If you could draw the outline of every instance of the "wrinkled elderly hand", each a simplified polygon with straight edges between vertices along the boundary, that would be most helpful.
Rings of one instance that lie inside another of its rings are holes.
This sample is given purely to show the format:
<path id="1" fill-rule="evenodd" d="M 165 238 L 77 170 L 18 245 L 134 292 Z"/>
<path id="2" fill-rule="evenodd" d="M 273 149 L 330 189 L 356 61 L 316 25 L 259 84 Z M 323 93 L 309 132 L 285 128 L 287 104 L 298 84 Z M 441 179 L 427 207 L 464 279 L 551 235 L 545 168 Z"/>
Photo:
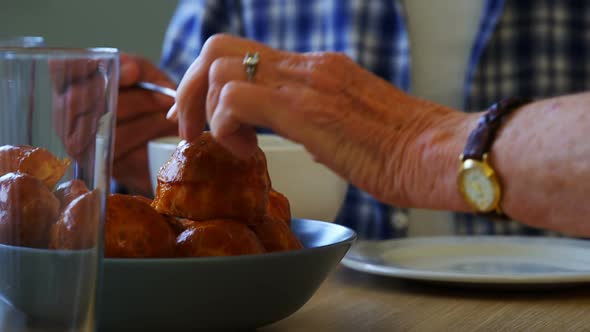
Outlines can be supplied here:
<path id="1" fill-rule="evenodd" d="M 147 81 L 174 88 L 173 82 L 160 70 L 144 58 L 123 54 L 121 58 L 113 172 L 113 176 L 132 193 L 147 195 L 151 194 L 147 156 L 147 142 L 152 139 L 164 136 L 177 134 L 177 126 L 166 120 L 165 114 L 174 102 L 172 98 L 134 87 L 138 81 Z M 86 160 L 87 153 L 94 153 L 92 148 L 100 117 L 104 114 L 106 101 L 105 97 L 107 77 L 113 69 L 104 63 L 96 60 L 65 59 L 53 61 L 50 66 L 55 87 L 54 96 L 54 112 L 53 119 L 58 136 L 62 139 L 69 155 L 79 162 Z"/>
<path id="2" fill-rule="evenodd" d="M 83 165 L 88 162 L 93 158 L 88 158 L 88 154 L 93 154 L 96 134 L 98 130 L 100 118 L 105 114 L 107 103 L 106 93 L 109 84 L 113 84 L 114 80 L 109 80 L 113 75 L 112 71 L 114 62 L 89 59 L 64 59 L 54 59 L 49 63 L 49 67 L 54 89 L 52 102 L 53 109 L 52 118 L 57 136 L 60 137 L 69 156 L 89 169 L 92 165 Z"/>
<path id="3" fill-rule="evenodd" d="M 448 155 L 448 147 L 461 147 L 467 134 L 463 124 L 465 115 L 447 108 L 408 96 L 387 82 L 361 68 L 344 55 L 333 53 L 311 53 L 301 54 L 279 51 L 256 42 L 224 35 L 217 35 L 207 41 L 200 55 L 190 67 L 179 86 L 177 99 L 168 116 L 179 121 L 181 136 L 187 140 L 198 136 L 207 121 L 215 138 L 236 155 L 244 157 L 254 153 L 256 144 L 255 126 L 270 128 L 278 134 L 304 145 L 316 159 L 356 185 L 383 201 L 401 206 L 412 205 L 417 202 L 430 207 L 442 206 L 439 197 L 428 197 L 437 183 L 425 183 L 424 178 L 432 179 L 432 173 L 442 172 L 440 165 L 456 168 L 456 157 L 447 161 L 438 161 L 437 166 L 427 169 L 425 161 Z M 261 58 L 252 82 L 248 82 L 243 59 L 247 52 L 258 52 Z M 445 175 L 440 181 L 454 181 Z M 458 157 L 460 148 L 450 154 Z M 451 140 L 457 140 L 459 144 L 446 144 Z"/>
<path id="4" fill-rule="evenodd" d="M 174 101 L 172 98 L 149 91 L 134 87 L 137 82 L 146 81 L 169 87 L 175 88 L 174 84 L 167 75 L 147 60 L 143 58 L 122 53 L 121 60 L 121 72 L 119 90 L 115 147 L 115 156 L 113 168 L 113 176 L 134 194 L 150 195 L 151 191 L 147 155 L 147 145 L 148 141 L 162 136 L 177 135 L 177 126 L 165 119 L 166 112 L 172 105 Z"/>

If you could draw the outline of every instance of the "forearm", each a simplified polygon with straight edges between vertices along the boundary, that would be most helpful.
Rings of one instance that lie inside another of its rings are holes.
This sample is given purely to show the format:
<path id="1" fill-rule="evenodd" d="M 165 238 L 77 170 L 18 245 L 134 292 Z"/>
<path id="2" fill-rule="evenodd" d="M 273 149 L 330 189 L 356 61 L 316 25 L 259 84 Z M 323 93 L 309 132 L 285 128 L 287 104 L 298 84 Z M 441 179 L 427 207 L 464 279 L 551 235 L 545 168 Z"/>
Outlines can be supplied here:
<path id="1" fill-rule="evenodd" d="M 500 177 L 503 187 L 502 210 L 512 218 L 531 225 L 579 235 L 590 236 L 590 207 L 585 201 L 590 193 L 590 145 L 586 136 L 590 133 L 590 120 L 587 108 L 590 103 L 590 93 L 585 93 L 535 102 L 516 110 L 504 123 L 498 133 L 490 154 L 491 162 Z M 414 183 L 420 183 L 419 190 L 411 191 L 410 204 L 426 208 L 470 211 L 469 207 L 460 197 L 456 182 L 459 163 L 458 159 L 470 132 L 475 127 L 480 114 L 468 114 L 450 113 L 440 123 L 419 135 L 414 147 L 419 164 Z"/>

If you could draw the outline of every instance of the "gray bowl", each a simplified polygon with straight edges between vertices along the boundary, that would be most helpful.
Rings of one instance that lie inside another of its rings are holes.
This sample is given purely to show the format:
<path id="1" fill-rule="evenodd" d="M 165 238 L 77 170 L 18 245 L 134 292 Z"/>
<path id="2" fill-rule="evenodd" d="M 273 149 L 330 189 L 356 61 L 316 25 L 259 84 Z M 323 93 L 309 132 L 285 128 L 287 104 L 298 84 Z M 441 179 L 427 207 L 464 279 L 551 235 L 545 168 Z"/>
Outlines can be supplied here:
<path id="1" fill-rule="evenodd" d="M 292 228 L 304 245 L 304 249 L 286 252 L 232 257 L 161 259 L 105 259 L 103 267 L 104 276 L 99 305 L 99 323 L 101 331 L 161 331 L 222 328 L 228 329 L 260 327 L 286 318 L 306 303 L 319 287 L 328 274 L 341 260 L 356 238 L 354 231 L 336 224 L 295 218 L 292 223 Z"/>

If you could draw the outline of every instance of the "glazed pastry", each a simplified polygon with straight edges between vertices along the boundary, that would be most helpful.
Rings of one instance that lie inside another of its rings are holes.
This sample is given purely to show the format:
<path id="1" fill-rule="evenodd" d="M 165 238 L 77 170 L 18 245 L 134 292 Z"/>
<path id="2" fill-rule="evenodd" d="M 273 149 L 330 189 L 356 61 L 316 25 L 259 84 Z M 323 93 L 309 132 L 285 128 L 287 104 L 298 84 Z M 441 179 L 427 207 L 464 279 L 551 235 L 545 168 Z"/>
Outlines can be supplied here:
<path id="1" fill-rule="evenodd" d="M 269 194 L 269 202 L 266 214 L 262 223 L 250 226 L 257 236 L 263 245 L 266 251 L 270 252 L 292 250 L 299 249 L 303 247 L 299 240 L 290 228 L 291 217 L 289 201 L 284 195 L 272 189 Z"/>
<path id="2" fill-rule="evenodd" d="M 170 224 L 176 231 L 179 234 L 194 225 L 195 221 L 190 220 L 190 219 L 174 217 L 170 216 L 166 216 L 168 221 Z"/>
<path id="3" fill-rule="evenodd" d="M 282 251 L 293 250 L 303 248 L 301 243 L 296 236 L 285 222 L 279 219 L 269 217 L 265 217 L 262 223 L 250 226 L 264 247 L 267 252 Z"/>
<path id="4" fill-rule="evenodd" d="M 267 169 L 264 153 L 259 149 L 247 160 L 238 159 L 214 140 L 210 133 L 206 132 L 193 142 L 189 143 L 184 142 L 180 144 L 168 162 L 160 169 L 156 196 L 152 205 L 159 213 L 198 221 L 216 219 L 233 219 L 249 224 L 260 222 L 266 211 L 270 181 Z"/>
<path id="5" fill-rule="evenodd" d="M 105 257 L 131 258 L 170 257 L 174 255 L 176 235 L 173 229 L 167 221 L 165 216 L 160 215 L 151 207 L 147 198 L 136 196 L 115 194 L 108 197 L 105 227 Z"/>
<path id="6" fill-rule="evenodd" d="M 83 181 L 76 179 L 61 183 L 56 189 L 54 193 L 56 197 L 60 202 L 60 211 L 63 211 L 73 200 L 82 195 L 90 191 L 89 190 Z"/>
<path id="7" fill-rule="evenodd" d="M 262 223 L 250 226 L 257 236 L 263 245 L 266 251 L 270 252 L 292 250 L 299 249 L 303 247 L 299 240 L 290 228 L 290 224 L 291 218 L 289 202 L 285 196 L 274 190 L 269 193 L 269 202 L 266 214 Z"/>
<path id="8" fill-rule="evenodd" d="M 31 175 L 19 173 L 8 173 L 0 177 L 0 243 L 4 244 L 38 248 L 48 248 L 50 227 L 57 221 L 60 203 L 44 183 Z"/>
<path id="9" fill-rule="evenodd" d="M 28 174 L 44 182 L 48 189 L 52 190 L 56 184 L 63 176 L 70 164 L 69 159 L 60 160 L 48 151 L 44 149 L 25 145 L 17 146 L 5 145 L 0 148 L 0 176 L 10 172 L 18 172 Z"/>
<path id="10" fill-rule="evenodd" d="M 269 202 L 267 208 L 267 213 L 266 215 L 284 222 L 290 227 L 291 222 L 291 218 L 290 205 L 289 201 L 286 196 L 279 192 L 273 189 L 269 190 Z"/>
<path id="11" fill-rule="evenodd" d="M 58 221 L 52 226 L 50 236 L 50 249 L 67 249 L 71 250 L 92 248 L 96 245 L 98 225 L 100 221 L 100 197 L 97 190 L 84 193 L 73 200 L 69 203 L 60 216 Z"/>
<path id="12" fill-rule="evenodd" d="M 210 220 L 196 222 L 190 227 L 179 235 L 177 239 L 178 256 L 185 257 L 233 256 L 237 255 L 258 254 L 265 251 L 262 245 L 256 236 L 244 223 L 231 220 Z"/>

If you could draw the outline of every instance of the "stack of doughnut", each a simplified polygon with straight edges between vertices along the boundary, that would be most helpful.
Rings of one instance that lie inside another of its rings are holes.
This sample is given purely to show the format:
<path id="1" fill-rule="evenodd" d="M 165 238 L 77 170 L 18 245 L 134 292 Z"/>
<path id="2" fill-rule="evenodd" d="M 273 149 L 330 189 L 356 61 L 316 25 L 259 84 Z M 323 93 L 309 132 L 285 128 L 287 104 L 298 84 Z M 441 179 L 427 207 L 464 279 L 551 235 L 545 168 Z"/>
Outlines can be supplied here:
<path id="1" fill-rule="evenodd" d="M 264 153 L 259 148 L 254 155 L 246 160 L 238 159 L 217 143 L 209 133 L 205 132 L 194 141 L 181 143 L 166 164 L 160 169 L 155 199 L 151 200 L 145 197 L 116 194 L 110 195 L 107 200 L 104 239 L 105 256 L 113 258 L 149 258 L 182 257 L 233 256 L 299 249 L 302 245 L 290 228 L 290 208 L 288 198 L 272 189 Z M 38 248 L 75 250 L 93 247 L 97 237 L 95 233 L 100 217 L 100 198 L 96 190 L 90 191 L 81 180 L 73 180 L 56 185 L 69 167 L 69 160 L 58 160 L 46 150 L 25 146 L 0 146 L 0 243 L 4 244 Z"/>

